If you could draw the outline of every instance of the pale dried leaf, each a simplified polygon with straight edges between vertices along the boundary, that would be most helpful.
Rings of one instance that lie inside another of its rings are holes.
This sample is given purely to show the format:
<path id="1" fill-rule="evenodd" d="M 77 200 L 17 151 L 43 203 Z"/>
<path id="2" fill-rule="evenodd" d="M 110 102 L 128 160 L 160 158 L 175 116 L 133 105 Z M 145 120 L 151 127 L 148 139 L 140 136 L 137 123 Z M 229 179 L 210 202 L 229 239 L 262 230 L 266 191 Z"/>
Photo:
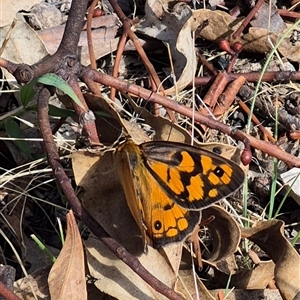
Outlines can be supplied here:
<path id="1" fill-rule="evenodd" d="M 171 243 L 164 246 L 160 249 L 158 249 L 159 253 L 164 257 L 165 257 L 166 261 L 168 261 L 176 277 L 178 274 L 181 262 L 182 252 L 183 246 L 183 242 L 178 242 L 180 243 Z"/>
<path id="2" fill-rule="evenodd" d="M 143 241 L 141 237 L 141 233 L 127 205 L 126 199 L 117 172 L 117 166 L 113 163 L 112 150 L 103 154 L 94 154 L 86 152 L 80 152 L 73 154 L 73 167 L 75 179 L 78 185 L 84 187 L 85 193 L 82 199 L 85 207 L 109 234 L 123 245 L 131 253 L 137 255 L 139 259 L 149 272 L 157 276 L 165 282 L 168 286 L 172 287 L 175 281 L 175 276 L 171 268 L 159 252 L 149 247 L 147 254 L 143 254 Z M 150 298 L 161 299 L 165 299 L 153 291 L 147 284 L 112 253 L 99 241 L 92 236 L 87 243 L 88 262 L 91 273 L 94 277 L 99 279 L 96 284 L 98 288 L 115 297 L 120 297 L 120 299 L 146 299 L 146 294 Z"/>
<path id="3" fill-rule="evenodd" d="M 289 195 L 300 205 L 300 168 L 297 168 L 295 167 L 284 173 L 280 174 L 280 176 L 286 186 L 286 190 L 288 190 L 291 186 L 291 191 Z"/>
<path id="4" fill-rule="evenodd" d="M 229 269 L 225 272 L 225 268 L 231 265 L 227 264 L 223 265 L 224 272 L 215 271 L 215 276 L 216 280 L 221 286 L 225 286 L 230 280 L 230 287 L 233 287 L 243 289 L 265 289 L 274 277 L 274 272 L 275 264 L 271 261 L 261 261 L 254 269 L 250 269 L 244 268 L 239 271 L 237 267 L 234 269 Z M 232 276 L 229 278 L 230 271 Z M 230 257 L 234 259 L 234 256 Z"/>
<path id="5" fill-rule="evenodd" d="M 227 294 L 226 295 L 226 300 L 252 300 L 256 299 L 265 300 L 282 300 L 282 298 L 279 293 L 280 292 L 276 289 L 259 289 L 251 290 L 237 289 L 233 289 Z M 225 294 L 225 289 L 220 289 L 222 290 L 210 290 L 210 292 L 214 297 L 214 299 L 220 299 L 219 294 L 220 292 L 224 294 Z"/>
<path id="6" fill-rule="evenodd" d="M 12 31 L 11 35 L 1 56 L 3 58 L 11 61 L 15 63 L 25 63 L 30 65 L 35 63 L 44 57 L 48 54 L 43 43 L 36 32 L 31 28 L 28 24 L 18 20 Z M 7 26 L 0 29 L 0 44 L 2 44 L 6 36 L 10 26 Z M 34 51 L 31 50 L 34 49 Z"/>
<path id="7" fill-rule="evenodd" d="M 19 20 L 16 23 L 16 24 L 11 33 L 10 37 L 2 54 L 1 53 L 1 57 L 7 60 L 11 61 L 15 63 L 25 63 L 30 65 L 35 63 L 45 57 L 48 53 L 43 43 L 40 39 L 37 33 L 27 24 Z M 2 68 L 3 73 L 4 73 L 6 78 L 11 80 L 9 82 L 11 88 L 18 88 L 19 86 L 16 81 L 13 75 L 6 70 L 7 69 Z M 7 27 L 0 28 L 0 44 L 1 46 L 9 30 L 10 26 L 5 26 Z M 34 51 L 31 50 L 34 49 Z"/>
<path id="8" fill-rule="evenodd" d="M 279 14 L 277 9 L 275 5 L 271 5 L 271 9 L 270 11 L 269 3 L 264 2 L 257 12 L 255 16 L 256 17 L 252 19 L 250 23 L 252 27 L 258 28 L 262 28 L 267 29 L 272 32 L 276 32 L 279 33 L 286 29 L 286 26 L 283 20 Z"/>
<path id="9" fill-rule="evenodd" d="M 80 234 L 72 211 L 70 211 L 67 216 L 67 233 L 65 243 L 56 261 L 51 269 L 48 279 L 50 293 L 52 299 L 61 300 L 67 299 L 82 300 L 87 299 L 87 295 L 84 262 L 84 253 Z"/>
<path id="10" fill-rule="evenodd" d="M 87 253 L 88 266 L 92 276 L 98 280 L 94 284 L 102 291 L 118 299 L 126 300 L 141 299 L 166 299 L 165 297 L 155 291 L 130 268 L 121 260 L 116 257 L 103 243 L 92 236 L 85 242 Z M 138 258 L 141 263 L 150 273 L 170 287 L 173 287 L 176 277 L 168 264 L 162 256 L 156 250 L 149 246 L 148 249 L 147 254 L 141 254 Z"/>
<path id="11" fill-rule="evenodd" d="M 47 266 L 42 269 L 36 271 L 26 277 L 20 279 L 14 282 L 14 291 L 17 296 L 24 300 L 34 300 L 37 298 L 33 296 L 33 292 L 38 298 L 39 299 L 48 300 L 52 299 L 50 297 L 47 279 L 51 266 Z"/>
<path id="12" fill-rule="evenodd" d="M 197 299 L 197 295 L 195 289 L 197 288 L 199 295 L 201 295 L 201 300 L 216 300 L 210 293 L 200 279 L 197 276 L 197 284 L 196 288 L 195 287 L 194 278 L 192 273 L 191 270 L 180 270 L 179 273 L 179 279 L 176 283 L 176 285 L 175 290 L 180 293 L 184 295 L 186 299 Z"/>
<path id="13" fill-rule="evenodd" d="M 34 5 L 41 2 L 41 0 L 21 0 L 23 1 L 15 0 L 1 0 L 1 5 L 0 3 L 1 9 L 0 27 L 3 27 L 11 24 L 12 20 L 16 17 L 16 13 L 21 10 L 27 10 L 27 11 Z M 1 39 L 1 35 L 0 33 L 0 37 Z"/>

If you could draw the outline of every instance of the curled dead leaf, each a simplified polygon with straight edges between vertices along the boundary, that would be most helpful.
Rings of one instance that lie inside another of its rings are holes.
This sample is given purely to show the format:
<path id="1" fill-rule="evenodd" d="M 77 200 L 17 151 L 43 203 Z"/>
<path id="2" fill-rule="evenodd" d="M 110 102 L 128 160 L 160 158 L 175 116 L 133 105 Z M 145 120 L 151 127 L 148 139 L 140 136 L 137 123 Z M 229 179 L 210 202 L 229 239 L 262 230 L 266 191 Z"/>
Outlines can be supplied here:
<path id="1" fill-rule="evenodd" d="M 262 221 L 257 223 L 254 227 L 247 229 L 242 229 L 242 236 L 252 241 L 256 244 L 272 259 L 275 264 L 274 277 L 277 286 L 283 299 L 293 299 L 300 291 L 300 284 L 299 286 L 300 278 L 300 256 L 285 237 L 284 234 L 284 222 L 277 220 L 271 220 L 267 221 Z"/>
<path id="2" fill-rule="evenodd" d="M 213 242 L 213 250 L 205 256 L 207 261 L 216 266 L 217 266 L 217 262 L 227 257 L 237 251 L 238 246 L 240 242 L 241 235 L 239 227 L 237 223 L 228 212 L 227 212 L 219 206 L 214 205 L 202 211 L 202 221 L 211 217 L 214 216 L 214 220 L 206 225 L 208 228 L 212 238 Z"/>

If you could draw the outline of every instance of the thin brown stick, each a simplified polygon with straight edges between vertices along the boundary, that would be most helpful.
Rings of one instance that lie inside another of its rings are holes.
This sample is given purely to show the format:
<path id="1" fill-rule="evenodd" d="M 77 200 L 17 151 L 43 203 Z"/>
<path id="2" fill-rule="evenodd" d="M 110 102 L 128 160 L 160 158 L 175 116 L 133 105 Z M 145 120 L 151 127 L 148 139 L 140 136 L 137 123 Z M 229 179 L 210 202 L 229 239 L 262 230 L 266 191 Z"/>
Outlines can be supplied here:
<path id="1" fill-rule="evenodd" d="M 223 115 L 228 109 L 232 104 L 241 87 L 245 82 L 246 81 L 245 77 L 241 76 L 235 80 L 228 85 L 226 89 L 220 96 L 218 100 L 218 104 L 215 108 L 212 114 L 216 117 Z"/>
<path id="2" fill-rule="evenodd" d="M 272 136 L 269 131 L 266 130 L 266 129 L 261 123 L 257 117 L 253 114 L 251 119 L 253 122 L 260 130 L 263 134 L 265 141 L 267 138 L 270 142 L 275 143 L 276 141 Z M 239 105 L 243 111 L 249 115 L 251 114 L 251 112 L 247 105 L 241 100 L 239 101 Z"/>
<path id="3" fill-rule="evenodd" d="M 123 26 L 123 35 L 128 36 L 132 42 L 136 49 L 141 59 L 149 74 L 150 78 L 151 85 L 154 92 L 159 91 L 163 94 L 164 94 L 164 89 L 154 67 L 148 58 L 143 48 L 140 43 L 138 38 L 135 33 L 131 30 L 131 21 L 127 18 L 118 4 L 115 0 L 109 0 L 109 1 L 113 8 L 115 12 L 118 16 L 122 22 Z M 177 122 L 173 112 L 167 109 L 167 112 L 170 118 L 173 122 Z"/>
<path id="4" fill-rule="evenodd" d="M 69 202 L 70 206 L 77 218 L 81 219 L 90 230 L 96 236 L 119 258 L 152 287 L 157 291 L 170 299 L 179 300 L 185 299 L 156 278 L 143 267 L 137 258 L 133 256 L 120 244 L 113 239 L 108 234 L 82 205 L 76 195 L 69 179 L 60 163 L 60 159 L 57 150 L 52 134 L 48 113 L 48 102 L 50 95 L 48 88 L 42 88 L 39 94 L 38 109 L 38 122 L 48 157 L 48 160 L 56 178 Z"/>
<path id="5" fill-rule="evenodd" d="M 93 44 L 92 37 L 92 22 L 94 10 L 97 4 L 98 4 L 98 0 L 93 0 L 93 1 L 89 8 L 88 7 L 87 21 L 87 25 L 86 23 L 87 29 L 87 39 L 89 55 L 92 69 L 96 70 L 97 66 L 96 65 L 96 61 Z"/>
<path id="6" fill-rule="evenodd" d="M 280 71 L 276 72 L 265 72 L 262 78 L 262 81 L 269 82 L 287 82 L 291 80 L 292 81 L 299 81 L 300 79 L 300 72 L 298 71 Z M 256 82 L 260 79 L 261 72 L 253 72 L 251 73 L 227 73 L 231 81 L 236 79 L 237 78 L 242 75 L 245 77 L 247 82 Z M 207 84 L 213 80 L 215 76 L 207 76 L 203 77 L 195 77 L 195 85 L 198 86 L 202 86 Z M 192 85 L 192 81 L 191 83 L 188 85 Z"/>
<path id="7" fill-rule="evenodd" d="M 112 76 L 116 78 L 118 75 L 119 67 L 121 60 L 123 51 L 124 51 L 125 46 L 127 39 L 127 35 L 123 33 L 123 34 L 119 42 L 119 44 L 118 46 L 113 69 Z M 110 99 L 114 101 L 116 93 L 116 89 L 113 87 L 111 87 L 110 92 Z"/>
<path id="8" fill-rule="evenodd" d="M 204 97 L 203 101 L 209 109 L 210 108 L 214 108 L 217 102 L 218 98 L 224 90 L 229 81 L 229 77 L 228 77 L 226 72 L 224 71 L 218 74 L 215 80 Z M 205 110 L 205 107 L 202 111 L 203 114 L 207 115 L 209 114 L 206 108 Z"/>
<path id="9" fill-rule="evenodd" d="M 79 117 L 79 122 L 80 126 L 82 126 L 88 138 L 91 145 L 100 145 L 100 141 L 96 127 L 95 122 L 96 119 L 93 112 L 88 108 L 77 81 L 77 77 L 75 75 L 71 75 L 68 82 L 76 94 L 80 101 L 82 105 L 83 106 L 80 106 L 74 102 L 72 102 L 72 104 L 76 112 Z"/>
<path id="10" fill-rule="evenodd" d="M 257 139 L 247 134 L 240 131 L 236 130 L 209 117 L 202 115 L 198 112 L 194 112 L 195 116 L 195 121 L 200 124 L 203 124 L 213 129 L 218 130 L 243 142 L 246 140 L 250 142 L 251 146 L 262 151 L 287 163 L 288 164 L 298 167 L 300 167 L 300 159 L 282 150 L 278 147 L 269 143 Z M 120 79 L 116 79 L 108 75 L 95 72 L 93 72 L 93 79 L 97 82 L 101 83 L 108 86 L 115 86 L 116 88 L 125 92 L 131 93 L 148 100 L 149 101 L 155 102 L 171 109 L 177 112 L 192 118 L 193 114 L 192 110 L 185 106 L 181 105 L 176 102 L 169 99 L 158 94 L 151 92 L 148 90 L 125 81 Z"/>
<path id="11" fill-rule="evenodd" d="M 300 14 L 299 12 L 284 10 L 286 9 L 277 9 L 278 12 L 280 16 L 285 17 L 296 19 L 299 19 L 300 18 Z"/>
<path id="12" fill-rule="evenodd" d="M 258 1 L 250 12 L 244 20 L 240 26 L 232 36 L 234 40 L 235 39 L 240 36 L 242 32 L 246 27 L 255 15 L 256 14 L 258 10 L 262 5 L 265 1 L 266 0 L 258 0 Z"/>
<path id="13" fill-rule="evenodd" d="M 21 300 L 18 296 L 13 293 L 14 292 L 9 289 L 8 288 L 1 280 L 0 282 L 0 294 L 6 298 L 8 300 Z"/>

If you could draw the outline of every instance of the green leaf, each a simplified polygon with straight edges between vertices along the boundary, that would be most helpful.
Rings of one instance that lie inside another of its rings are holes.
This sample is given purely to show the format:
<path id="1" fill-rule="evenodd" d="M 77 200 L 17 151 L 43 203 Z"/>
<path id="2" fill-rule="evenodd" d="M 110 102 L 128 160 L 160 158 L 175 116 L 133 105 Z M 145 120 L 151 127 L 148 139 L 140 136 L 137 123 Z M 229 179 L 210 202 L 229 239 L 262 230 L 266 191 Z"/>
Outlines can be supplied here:
<path id="1" fill-rule="evenodd" d="M 17 139 L 13 141 L 18 148 L 22 151 L 26 158 L 33 159 L 28 147 L 26 141 L 22 140 L 18 140 L 23 137 L 23 133 L 19 126 L 14 120 L 10 118 L 11 119 L 6 120 L 5 123 L 5 128 L 7 135 L 11 138 L 15 138 Z"/>
<path id="2" fill-rule="evenodd" d="M 37 82 L 43 83 L 44 84 L 53 86 L 59 89 L 69 96 L 70 98 L 74 100 L 76 104 L 83 108 L 83 106 L 76 94 L 69 84 L 61 78 L 55 74 L 51 73 L 46 73 L 48 74 L 42 75 L 43 76 L 37 78 Z"/>
<path id="3" fill-rule="evenodd" d="M 25 85 L 21 86 L 20 91 L 20 99 L 24 108 L 26 108 L 28 104 L 33 98 L 35 96 L 36 92 L 33 87 L 36 83 L 36 80 L 34 80 L 29 83 Z"/>
<path id="4" fill-rule="evenodd" d="M 70 117 L 74 119 L 76 119 L 77 113 L 76 115 L 75 111 L 69 109 L 65 109 L 54 106 L 50 104 L 49 105 L 49 110 L 48 114 L 55 117 Z"/>

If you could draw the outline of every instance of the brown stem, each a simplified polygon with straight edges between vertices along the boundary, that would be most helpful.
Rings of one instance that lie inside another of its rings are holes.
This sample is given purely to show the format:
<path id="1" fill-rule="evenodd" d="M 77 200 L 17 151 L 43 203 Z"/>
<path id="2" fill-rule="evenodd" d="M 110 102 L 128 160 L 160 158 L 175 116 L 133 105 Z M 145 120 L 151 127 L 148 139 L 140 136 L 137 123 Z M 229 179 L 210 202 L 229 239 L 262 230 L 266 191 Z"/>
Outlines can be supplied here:
<path id="1" fill-rule="evenodd" d="M 262 78 L 262 81 L 269 82 L 286 82 L 291 80 L 292 81 L 299 81 L 300 79 L 300 72 L 298 71 L 290 72 L 292 71 L 280 71 L 276 72 L 265 72 Z M 230 81 L 234 80 L 240 76 L 242 76 L 241 75 L 245 77 L 247 82 L 257 82 L 261 75 L 261 72 L 254 72 L 250 73 L 227 73 L 228 77 L 229 75 Z M 198 86 L 206 85 L 215 78 L 213 77 L 215 76 L 207 76 L 203 77 L 195 77 L 195 85 Z M 192 86 L 192 83 L 188 84 Z"/>
<path id="2" fill-rule="evenodd" d="M 300 13 L 298 12 L 293 11 L 289 11 L 285 9 L 277 9 L 278 12 L 280 16 L 285 17 L 296 19 L 299 19 L 300 17 Z"/>
<path id="3" fill-rule="evenodd" d="M 79 117 L 79 124 L 83 127 L 84 131 L 86 134 L 91 145 L 100 145 L 100 142 L 96 127 L 94 114 L 88 107 L 83 96 L 77 81 L 77 76 L 73 75 L 71 75 L 68 82 L 76 94 L 80 101 L 82 105 L 83 106 L 80 106 L 73 101 L 72 103 L 74 108 L 76 112 Z"/>
<path id="4" fill-rule="evenodd" d="M 118 4 L 116 0 L 109 0 L 109 1 L 113 8 L 115 13 L 116 13 L 122 22 L 123 26 L 123 35 L 127 37 L 128 36 L 134 45 L 149 74 L 152 88 L 152 90 L 156 92 L 159 87 L 159 91 L 163 94 L 164 93 L 164 89 L 158 76 L 156 72 L 154 67 L 148 58 L 143 48 L 140 43 L 138 38 L 135 33 L 131 30 L 131 25 L 132 27 L 131 21 L 127 18 Z M 170 118 L 173 122 L 176 122 L 176 120 L 173 112 L 167 109 L 167 112 Z M 155 111 L 157 110 L 156 108 Z"/>
<path id="5" fill-rule="evenodd" d="M 230 80 L 225 71 L 223 71 L 219 73 L 206 94 L 203 99 L 204 102 L 208 108 L 214 108 L 217 102 L 218 98 L 224 90 L 226 86 Z M 203 114 L 208 115 L 207 109 L 203 109 Z"/>
<path id="6" fill-rule="evenodd" d="M 18 296 L 13 293 L 14 292 L 9 289 L 8 288 L 1 280 L 0 282 L 0 295 L 4 296 L 6 298 L 4 299 L 11 300 L 21 300 Z"/>
<path id="7" fill-rule="evenodd" d="M 209 117 L 202 115 L 198 112 L 194 112 L 195 116 L 195 121 L 200 124 L 203 124 L 213 129 L 223 132 L 223 133 L 238 139 L 243 142 L 246 140 L 250 141 L 251 146 L 262 151 L 287 163 L 294 166 L 300 167 L 300 159 L 299 159 L 292 155 L 283 151 L 276 146 L 271 144 L 264 141 L 261 141 L 247 134 L 240 131 L 236 130 Z M 101 83 L 108 86 L 113 86 L 122 91 L 126 92 L 131 93 L 137 96 L 162 105 L 170 109 L 187 116 L 191 118 L 193 117 L 193 113 L 191 109 L 187 107 L 160 95 L 152 92 L 139 86 L 134 85 L 127 82 L 123 80 L 117 79 L 105 74 L 101 74 L 97 72 L 93 72 L 93 79 L 97 82 Z"/>
<path id="8" fill-rule="evenodd" d="M 119 69 L 119 67 L 124 49 L 127 39 L 127 35 L 123 33 L 123 34 L 119 42 L 117 51 L 114 64 L 112 75 L 113 77 L 117 78 Z M 114 101 L 116 93 L 116 89 L 112 87 L 110 91 L 110 99 Z"/>
<path id="9" fill-rule="evenodd" d="M 59 53 L 67 53 L 73 55 L 77 55 L 77 49 L 81 31 L 83 27 L 84 23 L 83 22 L 87 7 L 88 0 L 73 0 L 71 6 L 63 37 L 60 45 L 57 51 Z"/>
<path id="10" fill-rule="evenodd" d="M 92 22 L 94 11 L 95 8 L 98 3 L 98 0 L 93 0 L 93 1 L 88 10 L 87 21 L 87 39 L 89 55 L 91 64 L 91 68 L 96 70 L 96 60 L 93 46 L 92 35 Z"/>
<path id="11" fill-rule="evenodd" d="M 263 134 L 264 137 L 270 141 L 270 142 L 275 143 L 276 141 L 272 136 L 261 123 L 257 117 L 253 114 L 252 115 L 251 120 L 252 120 L 254 124 L 258 127 Z M 246 113 L 249 115 L 251 114 L 251 112 L 247 105 L 241 100 L 240 99 L 239 104 L 240 108 Z"/>
<path id="12" fill-rule="evenodd" d="M 226 89 L 220 96 L 218 100 L 218 104 L 215 108 L 212 114 L 216 117 L 223 115 L 228 109 L 232 104 L 241 87 L 245 82 L 246 81 L 244 77 L 240 76 L 234 81 L 228 84 L 227 88 Z"/>
<path id="13" fill-rule="evenodd" d="M 120 244 L 113 239 L 108 234 L 81 204 L 75 193 L 70 181 L 61 165 L 60 160 L 52 134 L 48 114 L 48 102 L 50 95 L 48 88 L 42 88 L 39 94 L 38 107 L 38 122 L 48 157 L 49 163 L 60 186 L 77 218 L 81 219 L 90 230 L 96 236 L 119 258 L 126 264 L 144 280 L 157 291 L 170 299 L 184 300 L 181 296 L 161 282 L 145 269 L 140 263 L 138 259 L 133 256 Z"/>
<path id="14" fill-rule="evenodd" d="M 258 10 L 262 5 L 265 1 L 266 0 L 258 0 L 258 1 L 250 12 L 244 20 L 240 26 L 232 36 L 233 38 L 234 39 L 240 36 L 242 32 L 252 19 L 257 12 Z"/>

